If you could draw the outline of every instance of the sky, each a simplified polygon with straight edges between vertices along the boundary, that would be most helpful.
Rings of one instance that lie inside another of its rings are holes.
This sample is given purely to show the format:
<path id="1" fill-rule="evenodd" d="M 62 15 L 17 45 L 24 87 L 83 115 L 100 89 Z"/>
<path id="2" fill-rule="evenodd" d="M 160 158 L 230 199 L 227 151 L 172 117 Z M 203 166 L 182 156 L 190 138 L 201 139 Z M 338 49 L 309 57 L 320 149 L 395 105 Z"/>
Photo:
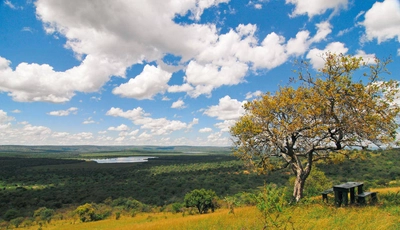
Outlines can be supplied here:
<path id="1" fill-rule="evenodd" d="M 280 86 L 288 86 L 290 77 L 295 77 L 295 60 L 307 60 L 315 71 L 323 65 L 322 55 L 327 51 L 359 56 L 371 61 L 375 56 L 382 59 L 391 57 L 393 61 L 388 67 L 391 75 L 382 75 L 385 80 L 393 79 L 400 80 L 400 4 L 398 0 L 200 0 L 0 0 L 0 145 L 171 145 L 228 146 L 232 144 L 229 129 L 244 112 L 242 105 L 247 101 L 254 100 L 263 93 L 277 91 Z"/>

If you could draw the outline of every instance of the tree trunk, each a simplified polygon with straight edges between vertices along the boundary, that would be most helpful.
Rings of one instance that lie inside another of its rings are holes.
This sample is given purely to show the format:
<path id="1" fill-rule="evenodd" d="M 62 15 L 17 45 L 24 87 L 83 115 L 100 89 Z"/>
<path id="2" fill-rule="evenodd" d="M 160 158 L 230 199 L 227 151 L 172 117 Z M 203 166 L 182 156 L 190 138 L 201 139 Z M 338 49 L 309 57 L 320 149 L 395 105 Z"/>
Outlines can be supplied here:
<path id="1" fill-rule="evenodd" d="M 303 196 L 303 192 L 306 179 L 307 178 L 309 173 L 307 173 L 303 171 L 296 173 L 296 177 L 294 185 L 293 196 L 293 201 L 297 203 Z"/>

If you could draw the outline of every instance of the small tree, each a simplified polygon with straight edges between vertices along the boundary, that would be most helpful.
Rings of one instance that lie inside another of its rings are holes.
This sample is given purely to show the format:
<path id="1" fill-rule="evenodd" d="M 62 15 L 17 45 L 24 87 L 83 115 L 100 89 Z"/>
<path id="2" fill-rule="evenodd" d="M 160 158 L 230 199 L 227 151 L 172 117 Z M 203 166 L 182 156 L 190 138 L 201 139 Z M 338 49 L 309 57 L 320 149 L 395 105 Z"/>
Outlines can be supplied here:
<path id="1" fill-rule="evenodd" d="M 51 219 L 54 214 L 54 211 L 55 210 L 44 207 L 42 207 L 34 211 L 33 217 L 36 217 L 40 219 L 38 220 L 42 220 L 45 221 L 49 223 Z"/>
<path id="2" fill-rule="evenodd" d="M 349 149 L 356 148 L 366 148 L 372 144 L 379 146 L 392 143 L 395 139 L 396 130 L 399 126 L 396 122 L 400 109 L 395 102 L 398 92 L 399 83 L 395 81 L 381 81 L 379 75 L 386 71 L 386 66 L 391 60 L 381 61 L 376 59 L 374 64 L 369 66 L 359 58 L 328 53 L 325 56 L 325 66 L 319 70 L 319 74 L 315 77 L 307 70 L 299 72 L 299 79 L 302 84 L 297 88 L 283 87 L 273 94 L 269 93 L 265 94 L 261 98 L 248 103 L 244 107 L 246 112 L 231 129 L 237 156 L 254 167 L 260 173 L 265 173 L 269 171 L 289 167 L 295 176 L 293 195 L 293 200 L 298 201 L 302 198 L 305 182 L 311 171 L 314 162 L 320 160 L 330 160 L 338 154 L 349 156 Z M 369 78 L 365 84 L 361 81 L 353 82 L 352 75 L 362 67 L 368 67 L 370 72 L 363 75 Z M 306 68 L 308 63 L 303 62 Z"/>
<path id="3" fill-rule="evenodd" d="M 291 216 L 287 216 L 281 215 L 285 210 L 288 206 L 287 200 L 285 198 L 286 188 L 277 188 L 276 185 L 265 185 L 262 190 L 256 196 L 257 203 L 256 205 L 257 209 L 261 212 L 262 215 L 263 229 L 267 229 L 271 228 L 278 229 L 287 229 L 287 224 L 294 224 L 290 222 Z"/>
<path id="4" fill-rule="evenodd" d="M 94 221 L 98 220 L 98 219 L 96 215 L 96 209 L 94 205 L 92 204 L 87 203 L 85 204 L 80 206 L 76 208 L 74 212 L 77 214 L 82 222 L 87 222 Z"/>
<path id="5" fill-rule="evenodd" d="M 198 210 L 200 214 L 206 213 L 210 209 L 211 209 L 213 213 L 216 206 L 216 199 L 217 197 L 215 192 L 211 190 L 200 189 L 196 189 L 186 194 L 184 200 L 186 207 L 196 207 Z"/>

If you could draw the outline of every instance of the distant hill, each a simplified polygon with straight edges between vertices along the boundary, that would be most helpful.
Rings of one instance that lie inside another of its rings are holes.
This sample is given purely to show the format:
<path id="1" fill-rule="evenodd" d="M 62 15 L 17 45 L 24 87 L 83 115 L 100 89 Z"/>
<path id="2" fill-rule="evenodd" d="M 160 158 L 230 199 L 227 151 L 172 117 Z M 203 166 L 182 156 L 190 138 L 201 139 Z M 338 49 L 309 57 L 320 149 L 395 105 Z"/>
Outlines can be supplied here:
<path id="1" fill-rule="evenodd" d="M 128 151 L 126 150 L 133 151 L 166 152 L 198 153 L 213 152 L 230 152 L 232 147 L 223 147 L 201 146 L 105 146 L 83 145 L 60 146 L 54 145 L 35 146 L 21 145 L 0 145 L 0 153 L 29 153 L 58 153 L 62 152 L 69 153 L 76 153 L 99 152 L 105 152 Z"/>

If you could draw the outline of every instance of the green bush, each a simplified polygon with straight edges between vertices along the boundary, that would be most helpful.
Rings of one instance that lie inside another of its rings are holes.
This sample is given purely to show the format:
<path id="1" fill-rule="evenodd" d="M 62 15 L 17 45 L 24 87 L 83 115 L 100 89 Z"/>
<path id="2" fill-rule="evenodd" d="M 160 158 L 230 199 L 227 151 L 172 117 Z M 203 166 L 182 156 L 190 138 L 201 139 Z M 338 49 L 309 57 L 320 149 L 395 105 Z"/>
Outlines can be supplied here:
<path id="1" fill-rule="evenodd" d="M 9 221 L 18 217 L 19 216 L 19 212 L 15 209 L 10 209 L 6 211 L 3 217 L 5 219 L 3 220 Z"/>
<path id="2" fill-rule="evenodd" d="M 173 203 L 171 207 L 172 207 L 172 211 L 173 213 L 177 213 L 182 212 L 182 209 L 184 205 L 181 203 Z"/>
<path id="3" fill-rule="evenodd" d="M 197 208 L 199 213 L 202 214 L 207 213 L 210 208 L 214 213 L 214 209 L 218 206 L 217 205 L 216 201 L 217 197 L 216 193 L 212 190 L 200 189 L 196 189 L 186 194 L 184 200 L 186 207 L 195 207 Z"/>
<path id="4" fill-rule="evenodd" d="M 256 207 L 260 211 L 262 215 L 262 219 L 264 227 L 263 229 L 267 229 L 271 228 L 276 229 L 285 229 L 290 222 L 290 215 L 289 217 L 281 215 L 288 207 L 288 200 L 286 196 L 286 188 L 279 188 L 275 185 L 268 185 L 263 187 L 262 191 L 259 192 L 256 197 L 257 202 Z"/>
<path id="5" fill-rule="evenodd" d="M 99 205 L 86 203 L 86 204 L 80 206 L 75 209 L 74 213 L 79 216 L 80 220 L 83 222 L 88 222 L 102 220 L 106 218 L 111 215 L 111 210 L 108 209 L 102 206 L 101 205 L 99 209 Z"/>
<path id="6" fill-rule="evenodd" d="M 44 207 L 42 207 L 34 211 L 33 217 L 36 217 L 43 221 L 50 222 L 51 219 L 54 214 L 54 211 L 55 210 Z"/>
<path id="7" fill-rule="evenodd" d="M 11 220 L 10 219 L 10 223 L 16 227 L 17 228 L 18 228 L 20 224 L 24 221 L 24 218 L 22 217 L 19 217 L 15 218 Z"/>
<path id="8" fill-rule="evenodd" d="M 129 198 L 119 197 L 111 202 L 111 206 L 114 207 L 121 207 L 123 210 L 128 211 L 132 211 L 139 212 L 143 210 L 144 204 L 130 197 Z"/>

